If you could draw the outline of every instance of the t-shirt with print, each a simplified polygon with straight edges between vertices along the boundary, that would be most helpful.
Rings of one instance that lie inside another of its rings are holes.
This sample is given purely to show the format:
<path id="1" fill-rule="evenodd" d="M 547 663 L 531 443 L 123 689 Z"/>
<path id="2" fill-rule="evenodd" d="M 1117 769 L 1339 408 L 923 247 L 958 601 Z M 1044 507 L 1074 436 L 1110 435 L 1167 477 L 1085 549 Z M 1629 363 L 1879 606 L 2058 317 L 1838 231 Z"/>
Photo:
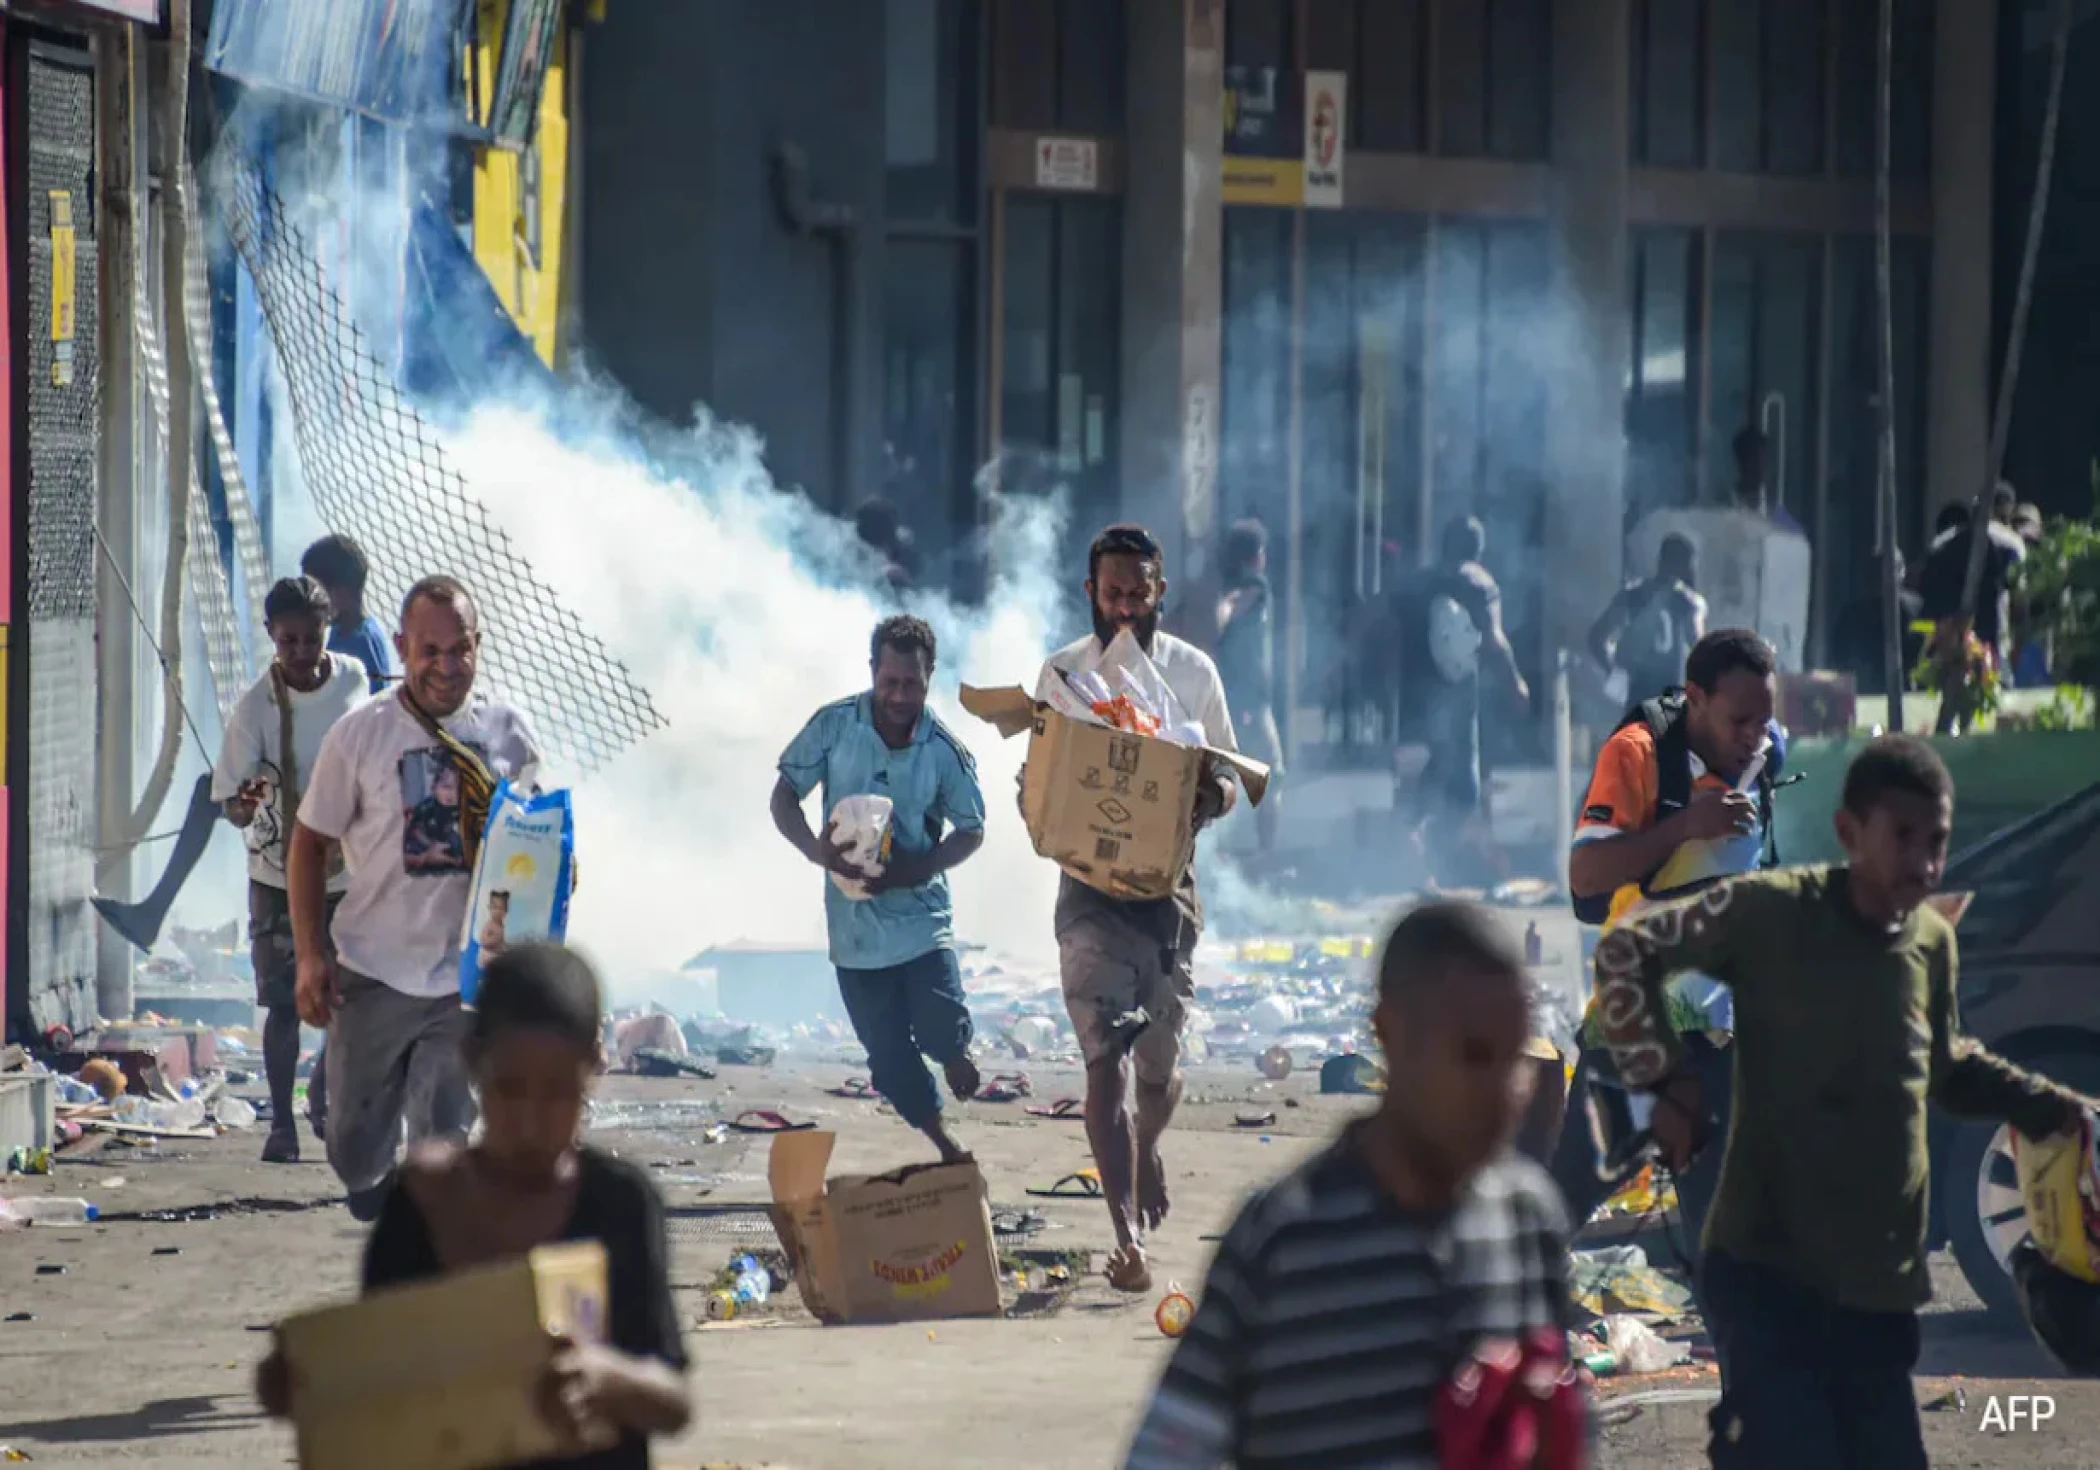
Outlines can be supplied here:
<path id="1" fill-rule="evenodd" d="M 298 815 L 303 826 L 342 845 L 351 879 L 331 929 L 341 963 L 407 994 L 428 997 L 457 991 L 461 932 L 469 899 L 470 877 L 461 830 L 460 783 L 448 754 L 403 705 L 398 694 L 370 701 L 334 725 L 324 741 Z M 529 787 L 542 756 L 524 715 L 508 705 L 483 700 L 440 722 L 446 731 L 480 755 L 495 776 Z"/>
<path id="2" fill-rule="evenodd" d="M 782 753 L 778 770 L 800 799 L 821 787 L 824 824 L 839 801 L 851 796 L 877 795 L 892 801 L 892 853 L 924 854 L 939 844 L 949 830 L 982 831 L 984 806 L 973 757 L 959 739 L 929 710 L 923 710 L 907 746 L 893 750 L 874 727 L 870 694 L 862 693 L 820 708 Z M 835 967 L 882 970 L 953 946 L 952 898 L 945 873 L 917 887 L 881 892 L 861 901 L 849 897 L 826 875 L 824 882 L 830 957 Z"/>
<path id="3" fill-rule="evenodd" d="M 1655 735 L 1643 721 L 1618 729 L 1600 749 L 1574 838 L 1575 845 L 1648 830 L 1657 820 L 1660 775 Z M 1666 895 L 1757 869 L 1764 849 L 1764 833 L 1755 830 L 1732 838 L 1688 841 L 1673 850 L 1648 885 L 1653 894 Z M 1671 984 L 1672 1015 L 1681 1030 L 1731 1029 L 1731 1006 L 1725 988 L 1707 977 L 1685 974 Z M 1614 893 L 1605 927 L 1617 927 L 1647 901 L 1639 884 L 1628 884 Z M 1688 751 L 1692 797 L 1729 788 L 1731 783 L 1709 770 L 1696 754 Z M 1594 1001 L 1585 1020 L 1585 1037 L 1596 1037 Z"/>
<path id="4" fill-rule="evenodd" d="M 327 645 L 329 652 L 346 654 L 357 659 L 368 671 L 370 693 L 379 694 L 387 679 L 396 672 L 391 640 L 378 619 L 368 616 L 349 628 L 331 625 Z"/>
<path id="5" fill-rule="evenodd" d="M 235 798 L 246 781 L 261 779 L 265 788 L 245 833 L 250 880 L 280 889 L 287 887 L 283 786 L 282 715 L 274 672 L 266 672 L 240 695 L 226 720 L 220 755 L 213 771 L 212 797 L 222 804 Z M 292 794 L 296 802 L 307 785 L 325 737 L 336 722 L 369 700 L 366 669 L 350 656 L 330 653 L 328 673 L 318 688 L 308 692 L 286 688 L 292 715 Z M 347 872 L 339 872 L 330 879 L 329 892 L 341 893 L 347 884 Z"/>
<path id="6" fill-rule="evenodd" d="M 1053 927 L 1058 934 L 1090 918 L 1135 924 L 1166 942 L 1192 947 L 1203 923 L 1195 866 L 1192 860 L 1170 899 L 1120 901 L 1062 874 Z M 1214 748 L 1237 753 L 1238 748 L 1235 727 L 1219 670 L 1210 656 L 1192 644 L 1158 630 L 1147 653 L 1184 714 L 1202 727 L 1207 743 Z M 1106 651 L 1097 636 L 1090 634 L 1051 654 L 1043 671 L 1078 672 L 1094 665 Z"/>

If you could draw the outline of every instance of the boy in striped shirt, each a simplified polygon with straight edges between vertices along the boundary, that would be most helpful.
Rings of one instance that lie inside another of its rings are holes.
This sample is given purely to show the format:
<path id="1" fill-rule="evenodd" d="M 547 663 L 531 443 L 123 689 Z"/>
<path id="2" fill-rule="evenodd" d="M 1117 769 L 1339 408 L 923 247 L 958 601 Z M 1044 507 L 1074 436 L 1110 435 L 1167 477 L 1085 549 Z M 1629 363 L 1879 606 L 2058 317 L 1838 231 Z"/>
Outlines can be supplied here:
<path id="1" fill-rule="evenodd" d="M 1571 1318 L 1564 1288 L 1566 1221 L 1549 1176 L 1507 1147 L 1525 1100 L 1523 1058 L 1530 1027 L 1523 958 L 1492 915 L 1468 905 L 1438 903 L 1417 908 L 1396 927 L 1381 953 L 1374 1027 L 1390 1062 L 1388 1090 L 1377 1112 L 1352 1124 L 1333 1145 L 1247 1204 L 1219 1247 L 1189 1330 L 1178 1344 L 1130 1449 L 1128 1470 L 1209 1470 L 1216 1466 L 1438 1467 L 1457 1433 L 1480 1431 L 1480 1414 L 1452 1400 L 1484 1346 L 1540 1338 L 1559 1356 Z M 1580 1418 L 1579 1391 L 1554 1368 L 1563 1460 L 1548 1454 L 1536 1463 L 1582 1463 L 1564 1425 Z"/>

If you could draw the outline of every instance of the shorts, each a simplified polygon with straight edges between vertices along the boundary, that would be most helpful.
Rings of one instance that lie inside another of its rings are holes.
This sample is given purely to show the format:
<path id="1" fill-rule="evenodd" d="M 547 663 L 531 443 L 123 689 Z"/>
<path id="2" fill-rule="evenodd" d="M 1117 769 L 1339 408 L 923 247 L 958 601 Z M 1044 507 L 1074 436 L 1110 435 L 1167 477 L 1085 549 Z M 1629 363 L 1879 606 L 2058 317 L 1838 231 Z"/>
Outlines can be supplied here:
<path id="1" fill-rule="evenodd" d="M 251 879 L 249 891 L 249 939 L 257 1005 L 266 1009 L 296 1005 L 297 963 L 287 890 Z M 333 947 L 329 934 L 341 894 L 329 894 L 324 912 L 324 941 L 332 955 Z"/>
<path id="2" fill-rule="evenodd" d="M 1084 1058 L 1090 1066 L 1115 1054 L 1113 1027 L 1118 1018 L 1142 1006 L 1151 1021 L 1130 1049 L 1133 1065 L 1140 1082 L 1163 1086 L 1172 1081 L 1177 1069 L 1183 1031 L 1194 993 L 1192 962 L 1196 931 L 1188 925 L 1182 943 L 1170 950 L 1144 927 L 1105 917 L 1075 920 L 1058 936 L 1062 982 L 1067 1008 Z"/>

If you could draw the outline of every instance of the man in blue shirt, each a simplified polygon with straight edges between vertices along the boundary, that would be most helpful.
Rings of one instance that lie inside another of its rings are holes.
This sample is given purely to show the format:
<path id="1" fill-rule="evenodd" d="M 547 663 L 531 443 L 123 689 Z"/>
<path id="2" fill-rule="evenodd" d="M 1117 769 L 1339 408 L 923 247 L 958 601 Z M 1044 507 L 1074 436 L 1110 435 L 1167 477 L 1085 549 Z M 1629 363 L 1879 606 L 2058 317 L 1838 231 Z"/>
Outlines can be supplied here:
<path id="1" fill-rule="evenodd" d="M 818 867 L 864 887 L 870 896 L 858 900 L 828 881 L 825 888 L 829 945 L 849 1018 L 869 1058 L 870 1082 L 907 1122 L 927 1135 L 947 1164 L 969 1158 L 945 1128 L 939 1090 L 921 1055 L 938 1062 L 957 1098 L 974 1097 L 981 1079 L 967 1052 L 973 1035 L 954 947 L 948 872 L 983 845 L 984 807 L 973 757 L 925 704 L 936 659 L 936 635 L 922 619 L 899 615 L 880 622 L 871 639 L 872 689 L 819 709 L 783 753 L 770 806 L 781 834 Z M 892 802 L 889 861 L 876 873 L 863 872 L 841 845 L 830 813 L 851 796 L 883 796 Z M 826 817 L 822 837 L 811 831 L 802 804 L 819 787 Z"/>
<path id="2" fill-rule="evenodd" d="M 369 566 L 361 546 L 348 535 L 330 534 L 313 543 L 301 557 L 301 572 L 319 583 L 328 594 L 333 613 L 327 643 L 328 651 L 356 658 L 368 671 L 371 693 L 376 694 L 396 676 L 391 635 L 379 620 L 365 613 L 364 598 Z"/>

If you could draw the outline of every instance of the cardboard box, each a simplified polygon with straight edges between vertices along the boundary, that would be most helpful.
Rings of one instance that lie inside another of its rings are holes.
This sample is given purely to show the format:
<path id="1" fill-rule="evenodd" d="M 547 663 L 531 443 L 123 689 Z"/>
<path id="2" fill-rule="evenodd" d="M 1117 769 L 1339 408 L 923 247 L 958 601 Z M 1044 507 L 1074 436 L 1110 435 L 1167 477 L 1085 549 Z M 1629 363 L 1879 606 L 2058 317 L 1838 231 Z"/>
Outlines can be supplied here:
<path id="1" fill-rule="evenodd" d="M 561 1447 L 537 1411 L 536 1391 L 551 1357 L 547 1334 L 557 1332 L 588 1341 L 603 1341 L 609 1317 L 606 1252 L 596 1241 L 537 1248 L 527 1257 L 374 1293 L 355 1303 L 299 1315 L 280 1324 L 276 1338 L 292 1372 L 292 1404 L 301 1466 L 309 1470 L 355 1470 L 384 1465 L 393 1470 L 480 1470 L 553 1456 Z M 609 1447 L 615 1440 L 609 1432 L 593 1448 Z"/>
<path id="2" fill-rule="evenodd" d="M 918 1166 L 879 1176 L 825 1178 L 836 1137 L 832 1132 L 808 1131 L 778 1135 L 769 1163 L 773 1222 L 806 1309 L 826 1324 L 872 1324 L 1001 1314 L 999 1273 L 985 1182 L 976 1164 Z"/>
<path id="3" fill-rule="evenodd" d="M 1027 729 L 1031 734 L 1022 790 L 1022 814 L 1036 851 L 1076 879 L 1120 900 L 1168 898 L 1194 856 L 1196 833 L 1193 812 L 1198 780 L 1208 757 L 1236 775 L 1251 804 L 1258 804 L 1267 790 L 1268 767 L 1233 753 L 1133 734 L 1067 716 L 1016 687 L 982 689 L 965 685 L 960 692 L 962 706 L 1009 738 Z"/>

